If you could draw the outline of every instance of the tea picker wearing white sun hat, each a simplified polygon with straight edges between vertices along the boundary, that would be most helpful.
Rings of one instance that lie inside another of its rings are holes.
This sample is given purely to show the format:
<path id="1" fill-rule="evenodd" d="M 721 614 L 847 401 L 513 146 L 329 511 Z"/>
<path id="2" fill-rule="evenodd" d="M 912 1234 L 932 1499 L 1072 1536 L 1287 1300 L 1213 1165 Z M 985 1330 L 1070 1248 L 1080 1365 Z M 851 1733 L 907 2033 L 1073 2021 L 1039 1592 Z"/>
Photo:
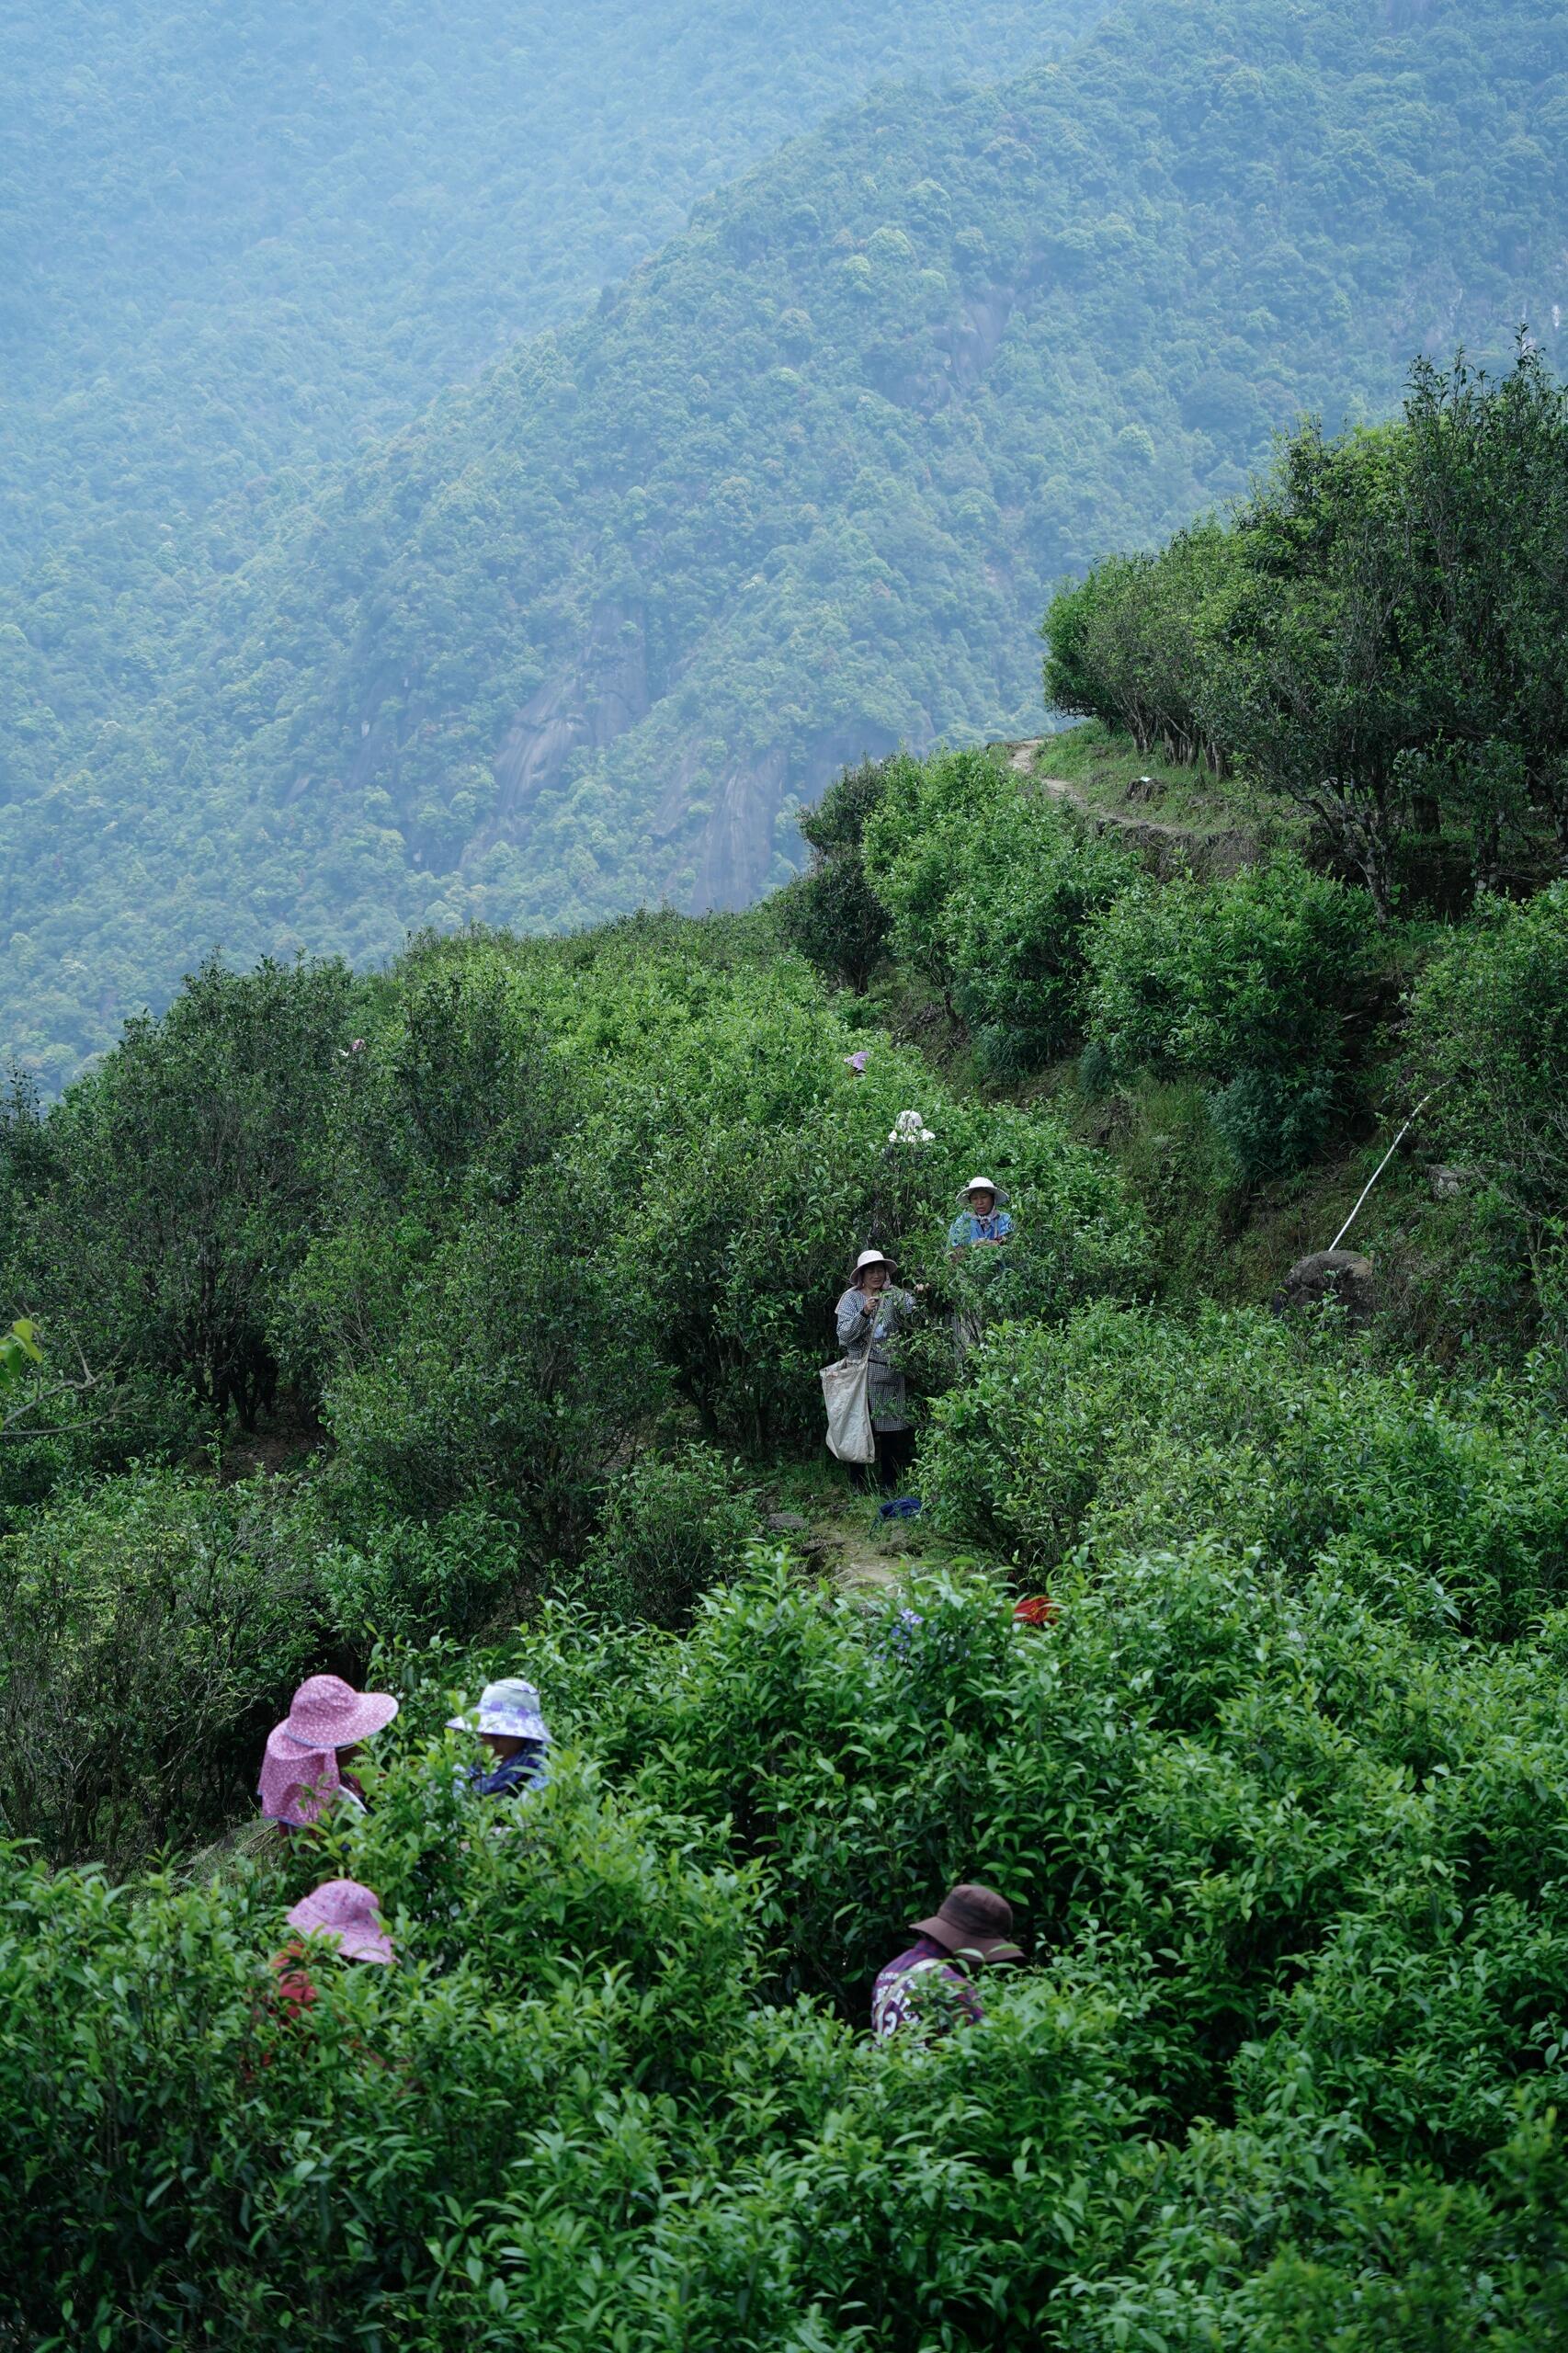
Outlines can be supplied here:
<path id="1" fill-rule="evenodd" d="M 894 1265 L 881 1250 L 870 1246 L 858 1254 L 849 1285 L 835 1304 L 835 1332 L 845 1359 L 824 1374 L 824 1395 L 828 1404 L 830 1449 L 849 1466 L 852 1477 L 863 1483 L 873 1476 L 884 1487 L 893 1484 L 913 1454 L 914 1436 L 905 1413 L 906 1379 L 889 1346 L 916 1311 L 913 1293 L 897 1286 Z"/>

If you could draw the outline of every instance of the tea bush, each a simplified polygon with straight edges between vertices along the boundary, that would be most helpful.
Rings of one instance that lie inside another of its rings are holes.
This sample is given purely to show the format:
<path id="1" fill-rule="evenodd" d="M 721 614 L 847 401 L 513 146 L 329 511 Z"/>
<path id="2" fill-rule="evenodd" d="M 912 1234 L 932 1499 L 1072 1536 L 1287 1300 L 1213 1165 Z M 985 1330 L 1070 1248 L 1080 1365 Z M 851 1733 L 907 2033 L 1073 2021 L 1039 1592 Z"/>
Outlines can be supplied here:
<path id="1" fill-rule="evenodd" d="M 663 1403 L 673 1392 L 717 1444 L 761 1451 L 821 1431 L 816 1372 L 835 1348 L 831 1312 L 858 1250 L 872 1242 L 902 1255 L 911 1274 L 941 1268 L 953 1195 L 975 1164 L 994 1165 L 1016 1189 L 1034 1235 L 1033 1312 L 1054 1314 L 1083 1296 L 1133 1294 L 1143 1283 L 1148 1238 L 1125 1187 L 1056 1121 L 960 1099 L 914 1053 L 849 1027 L 800 961 L 705 957 L 691 926 L 668 948 L 606 934 L 562 948 L 472 939 L 421 947 L 372 1016 L 336 1097 L 317 1228 L 272 1317 L 277 1355 L 334 1432 L 337 1478 L 397 1512 L 441 1512 L 466 1496 L 512 1515 L 536 1559 L 575 1559 L 588 1537 L 605 1483 L 631 1440 L 657 1435 Z M 928 1149 L 891 1142 L 901 1111 L 920 1109 L 936 1141 Z"/>
<path id="2" fill-rule="evenodd" d="M 323 1997 L 297 2029 L 267 2014 L 264 1965 L 294 1881 L 240 1876 L 197 1893 L 163 1882 L 126 1907 L 93 1877 L 53 1880 L 7 1858 L 0 1949 L 1 2096 L 14 2128 L 0 2237 L 20 2320 L 35 2329 L 240 2347 L 264 2329 L 279 2345 L 557 2346 L 856 2347 L 915 2343 L 936 2313 L 945 2332 L 1003 2309 L 1038 2308 L 1063 2271 L 1066 2235 L 1030 2229 L 1030 2212 L 1072 2193 L 1073 2171 L 1130 2113 L 1112 2079 L 1113 2005 L 1068 1989 L 1021 1988 L 1000 2006 L 994 2040 L 885 2062 L 818 2011 L 757 2006 L 756 1897 L 747 1874 L 692 1854 L 690 1828 L 606 1790 L 590 1769 L 561 1770 L 520 1829 L 467 1838 L 447 1756 L 388 1775 L 358 1869 L 382 1889 L 403 1959 L 390 1972 L 319 1964 Z M 49 2187 L 68 2147 L 77 2192 L 66 2228 Z M 1021 2163 L 1008 2109 L 1021 2097 L 1043 2135 Z"/>
<path id="3" fill-rule="evenodd" d="M 585 1557 L 583 1585 L 595 1604 L 666 1626 L 681 1623 L 700 1594 L 737 1571 L 761 1523 L 756 1498 L 741 1464 L 707 1446 L 689 1442 L 668 1455 L 646 1454 L 615 1480 L 608 1491 L 601 1520 Z"/>
<path id="4" fill-rule="evenodd" d="M 424 1515 L 481 1499 L 515 1519 L 535 1560 L 574 1557 L 586 1535 L 605 1467 L 657 1405 L 661 1380 L 644 1297 L 620 1281 L 613 1257 L 562 1248 L 562 1233 L 578 1214 L 593 1224 L 593 1195 L 558 1168 L 518 1211 L 490 1210 L 469 1217 L 403 1292 L 396 1337 L 380 1359 L 330 1382 L 323 1412 L 340 1449 L 335 1474 L 355 1495 L 357 1508 Z"/>
<path id="5" fill-rule="evenodd" d="M 0 1465 L 0 2102 L 9 2161 L 0 2184 L 0 2340 L 203 2348 L 798 2348 L 798 2353 L 1148 2353 L 1532 2347 L 1563 2334 L 1568 2174 L 1556 2121 L 1568 2084 L 1568 1465 L 1549 1354 L 1492 1379 L 1398 1361 L 1328 1318 L 1152 1307 L 1150 1236 L 1126 1182 L 1049 1107 L 981 1103 L 845 1008 L 766 926 L 649 916 L 567 941 L 426 940 L 374 982 L 308 967 L 235 983 L 215 973 L 56 1112 L 17 1098 L 0 1120 L 7 1313 L 109 1336 L 102 1381 Z M 981 754 L 885 763 L 828 815 L 881 892 L 895 947 L 950 1004 L 994 1074 L 1062 1050 L 1093 968 L 1096 1051 L 1109 1079 L 1167 1091 L 1251 1177 L 1301 1154 L 1343 1106 L 1368 1006 L 1359 896 L 1281 861 L 1224 884 L 1148 888 Z M 868 1242 L 930 1285 L 915 1338 L 926 1529 L 1051 1582 L 1055 1621 L 1017 1627 L 1009 1574 L 956 1559 L 848 1602 L 756 1541 L 764 1466 L 818 1441 L 833 1303 Z M 1553 1270 L 1554 898 L 1455 940 L 1412 1000 L 1412 1059 L 1474 1177 L 1452 1214 L 1494 1222 L 1500 1267 L 1548 1295 Z M 113 1888 L 107 1878 L 246 1816 L 262 1739 L 301 1674 L 324 1666 L 392 1686 L 404 1705 L 367 1767 L 369 1813 Z M 983 2027 L 873 2049 L 862 2036 L 873 1975 L 951 1881 L 978 1876 L 1016 1904 L 1028 1965 L 987 1977 Z M 320 1962 L 321 2000 L 289 2028 L 265 1998 L 288 1902 L 335 1870 L 381 1892 L 403 1956 L 389 1972 Z M 547 1785 L 506 1809 L 472 1793 L 472 1739 L 445 1726 L 492 1676 L 534 1679 L 558 1740 Z M 184 1458 L 266 1403 L 277 1381 L 325 1434 L 308 1468 L 224 1486 Z M 1012 1191 L 1011 1246 L 949 1262 L 958 1185 L 983 1166 Z"/>
<path id="6" fill-rule="evenodd" d="M 0 1435 L 0 1534 L 17 1524 L 28 1506 L 43 1504 L 58 1490 L 75 1488 L 116 1474 L 129 1463 L 184 1464 L 210 1450 L 222 1433 L 222 1420 L 178 1381 L 134 1365 L 105 1366 L 93 1374 L 90 1385 L 76 1386 L 81 1366 L 66 1357 L 60 1382 L 40 1379 L 30 1394 L 8 1400 L 5 1429 Z M 51 1358 L 63 1336 L 52 1324 L 48 1337 Z"/>
<path id="7" fill-rule="evenodd" d="M 223 1488 L 184 1474 L 149 1470 L 127 1474 L 27 1515 L 0 1545 L 0 1830 L 36 1841 L 57 1861 L 93 1856 L 123 1869 L 161 1847 L 209 1837 L 252 1803 L 262 1741 L 299 1680 L 325 1661 L 351 1672 L 366 1663 L 378 1638 L 415 1639 L 436 1630 L 478 1629 L 519 1574 L 505 1535 L 472 1510 L 433 1529 L 384 1520 L 358 1545 L 329 1527 L 312 1495 L 264 1479 Z"/>
<path id="8" fill-rule="evenodd" d="M 905 1276 L 943 1276 L 946 1234 L 960 1184 L 983 1164 L 1014 1189 L 1019 1222 L 1033 1233 L 1039 1266 L 1033 1312 L 1056 1314 L 1085 1295 L 1132 1295 L 1143 1285 L 1148 1236 L 1126 1189 L 1099 1158 L 1071 1142 L 1058 1120 L 960 1098 L 913 1053 L 873 1040 L 859 1072 L 846 1065 L 865 1040 L 835 1021 L 800 967 L 785 968 L 696 1007 L 627 1073 L 617 1115 L 642 1138 L 640 1207 L 625 1239 L 624 1280 L 649 1295 L 661 1353 L 712 1441 L 758 1450 L 821 1435 L 819 1369 L 837 1350 L 831 1313 L 860 1249 L 873 1243 L 897 1256 Z M 920 1109 L 935 1142 L 925 1146 L 894 1140 L 898 1116 Z"/>
<path id="9" fill-rule="evenodd" d="M 969 841 L 1006 805 L 1017 800 L 1017 787 L 994 752 L 980 749 L 939 754 L 924 763 L 901 755 L 884 765 L 882 791 L 864 827 L 863 854 L 867 880 L 891 916 L 890 946 L 898 961 L 937 990 L 949 991 L 957 976 L 948 923 L 949 906 L 962 877 Z"/>
<path id="10" fill-rule="evenodd" d="M 1562 1669 L 1547 1648 L 1486 1649 L 1392 1624 L 1328 1567 L 1287 1579 L 1201 1544 L 1065 1575 L 1057 1626 L 1020 1632 L 995 1582 L 961 1574 L 869 1608 L 810 1591 L 780 1563 L 703 1600 L 684 1640 L 553 1607 L 503 1654 L 403 1659 L 404 1703 L 367 1818 L 197 1890 L 154 1880 L 128 1903 L 97 1876 L 0 1859 L 0 2100 L 11 2129 L 0 2238 L 18 2324 L 38 2335 L 240 2347 L 260 2331 L 304 2353 L 335 2343 L 845 2348 L 1110 2347 L 1209 2340 L 1263 2351 L 1327 2315 L 1357 2353 L 1447 2313 L 1510 2353 L 1561 2317 L 1565 2167 L 1552 2114 L 1565 2089 L 1568 1877 L 1540 1865 L 1567 1803 Z M 986 1979 L 987 2022 L 932 2044 L 870 2047 L 858 2035 L 872 1973 L 949 1878 L 972 1870 L 1015 1898 L 1031 1963 Z M 322 1999 L 290 2029 L 260 1998 L 288 1901 L 327 1868 L 347 1868 L 381 1892 L 403 1956 L 392 1971 L 318 1964 Z M 536 1677 L 562 1741 L 551 1782 L 510 1813 L 464 1794 L 445 1716 L 496 1665 Z"/>
<path id="11" fill-rule="evenodd" d="M 1529 1284 L 1528 1301 L 1559 1346 L 1568 1305 L 1568 1134 L 1562 1109 L 1568 1091 L 1568 884 L 1559 883 L 1522 906 L 1483 898 L 1479 921 L 1458 935 L 1428 966 L 1413 994 L 1409 1028 L 1416 1087 L 1432 1100 L 1426 1132 L 1468 1176 L 1454 1274 L 1485 1324 L 1513 1318 L 1521 1279 Z"/>
<path id="12" fill-rule="evenodd" d="M 867 761 L 843 773 L 814 807 L 801 813 L 798 826 L 814 854 L 811 870 L 789 886 L 779 901 L 785 940 L 830 979 L 863 994 L 884 952 L 889 926 L 888 913 L 867 880 L 863 857 L 864 826 L 882 798 L 886 764 Z"/>
<path id="13" fill-rule="evenodd" d="M 1568 1596 L 1568 1453 L 1559 1422 L 1528 1383 L 1443 1388 L 1411 1366 L 1378 1370 L 1346 1354 L 1332 1325 L 1313 1336 L 1255 1313 L 1208 1311 L 1188 1326 L 1153 1313 L 1098 1305 L 1057 1330 L 1018 1326 L 992 1337 L 967 1383 L 938 1403 L 920 1467 L 924 1492 L 949 1526 L 1047 1567 L 1082 1543 L 1096 1548 L 1168 1543 L 1208 1532 L 1278 1567 L 1299 1571 L 1331 1554 L 1344 1575 L 1420 1624 L 1453 1621 L 1490 1638 L 1511 1638 Z"/>
<path id="14" fill-rule="evenodd" d="M 1110 835 L 1096 836 L 1074 815 L 1021 790 L 1018 779 L 987 753 L 958 753 L 918 764 L 906 759 L 887 763 L 881 796 L 865 824 L 866 864 L 871 885 L 892 914 L 892 943 L 902 960 L 946 995 L 971 1030 L 983 1068 L 1000 1077 L 1029 1070 L 1067 1050 L 1082 1023 L 1086 981 L 1085 941 L 1088 921 L 1135 883 L 1141 870 L 1136 859 Z"/>
<path id="15" fill-rule="evenodd" d="M 955 1003 L 971 1029 L 983 1066 L 994 1076 L 1027 1072 L 1067 1051 L 1081 1031 L 1087 992 L 1086 942 L 1092 921 L 1134 884 L 1141 871 L 1136 858 L 1110 834 L 1096 836 L 1074 815 L 1036 798 L 1022 798 L 1015 789 L 1010 800 L 974 828 L 946 924 L 956 972 Z"/>
<path id="16" fill-rule="evenodd" d="M 1351 1024 L 1360 1012 L 1369 970 L 1369 902 L 1361 894 L 1282 855 L 1220 881 L 1175 879 L 1122 894 L 1091 925 L 1087 943 L 1091 1041 L 1111 1076 L 1201 1074 L 1211 1084 L 1211 1111 L 1248 1179 L 1298 1165 L 1323 1142 L 1343 1098 Z"/>
<path id="17" fill-rule="evenodd" d="M 68 1356 L 79 1346 L 94 1371 L 132 1367 L 176 1382 L 203 1404 L 249 1425 L 275 1398 L 278 1371 L 269 1327 L 282 1287 L 302 1256 L 318 1211 L 323 1175 L 313 1149 L 345 1079 L 345 1055 L 369 995 L 342 961 L 330 960 L 285 967 L 267 961 L 244 976 L 206 963 L 162 1018 L 131 1021 L 117 1051 L 77 1083 L 42 1123 L 0 1122 L 0 1202 L 9 1195 L 13 1216 L 0 1240 L 0 1290 L 35 1309 Z"/>

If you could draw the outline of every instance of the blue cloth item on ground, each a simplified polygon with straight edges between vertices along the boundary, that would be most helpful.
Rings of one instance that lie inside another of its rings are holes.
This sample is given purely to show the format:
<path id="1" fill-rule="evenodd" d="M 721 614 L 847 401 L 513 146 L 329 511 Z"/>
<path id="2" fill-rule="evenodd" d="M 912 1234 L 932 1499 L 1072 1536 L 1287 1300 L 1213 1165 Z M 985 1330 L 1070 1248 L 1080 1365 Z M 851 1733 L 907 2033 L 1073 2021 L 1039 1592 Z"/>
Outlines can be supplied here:
<path id="1" fill-rule="evenodd" d="M 879 1517 L 881 1520 L 904 1519 L 919 1515 L 922 1507 L 921 1497 L 913 1495 L 888 1500 L 880 1506 Z"/>

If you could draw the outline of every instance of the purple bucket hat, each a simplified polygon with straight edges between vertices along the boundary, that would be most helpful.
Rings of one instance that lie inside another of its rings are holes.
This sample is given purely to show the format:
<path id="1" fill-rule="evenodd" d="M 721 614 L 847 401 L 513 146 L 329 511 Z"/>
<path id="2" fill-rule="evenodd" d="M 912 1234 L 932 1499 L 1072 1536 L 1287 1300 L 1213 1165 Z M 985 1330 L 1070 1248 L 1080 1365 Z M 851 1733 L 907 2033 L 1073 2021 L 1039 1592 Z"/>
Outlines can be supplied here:
<path id="1" fill-rule="evenodd" d="M 319 1936 L 335 1941 L 343 1958 L 386 1964 L 395 1961 L 394 1949 L 382 1922 L 379 1898 L 372 1890 L 350 1879 L 337 1879 L 324 1882 L 288 1912 L 287 1924 L 303 1936 Z"/>
<path id="2" fill-rule="evenodd" d="M 551 1736 L 541 1713 L 537 1688 L 518 1677 L 491 1683 L 483 1688 L 477 1709 L 449 1720 L 449 1728 L 527 1739 L 549 1744 Z"/>

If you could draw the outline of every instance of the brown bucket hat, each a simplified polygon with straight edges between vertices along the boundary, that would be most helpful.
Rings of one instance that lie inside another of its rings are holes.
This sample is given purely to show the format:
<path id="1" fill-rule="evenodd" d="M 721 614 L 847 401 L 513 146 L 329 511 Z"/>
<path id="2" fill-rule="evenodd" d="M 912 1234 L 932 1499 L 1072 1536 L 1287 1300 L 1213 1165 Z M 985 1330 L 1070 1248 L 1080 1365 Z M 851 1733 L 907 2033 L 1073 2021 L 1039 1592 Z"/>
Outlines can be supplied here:
<path id="1" fill-rule="evenodd" d="M 1020 1948 L 1010 1939 L 1014 1918 L 1010 1905 L 999 1893 L 977 1883 L 960 1883 L 948 1893 L 935 1915 L 913 1924 L 915 1932 L 928 1936 L 953 1953 L 977 1953 L 984 1962 L 1024 1958 Z"/>

